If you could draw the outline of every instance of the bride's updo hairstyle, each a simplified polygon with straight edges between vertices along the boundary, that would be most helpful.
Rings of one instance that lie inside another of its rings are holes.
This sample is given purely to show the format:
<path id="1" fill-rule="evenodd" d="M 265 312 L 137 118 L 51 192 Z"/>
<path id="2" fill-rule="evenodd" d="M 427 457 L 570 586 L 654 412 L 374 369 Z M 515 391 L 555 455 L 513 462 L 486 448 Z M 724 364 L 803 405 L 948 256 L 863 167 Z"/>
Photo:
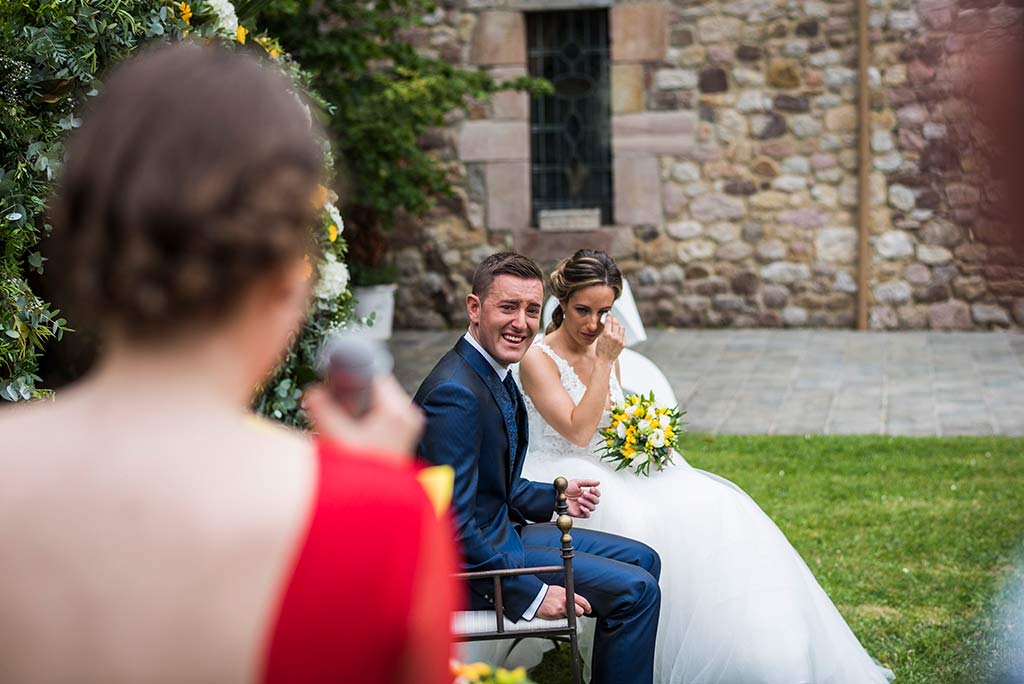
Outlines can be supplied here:
<path id="1" fill-rule="evenodd" d="M 312 228 L 319 209 L 312 200 L 322 173 L 322 136 L 289 83 L 273 66 L 220 47 L 182 44 L 151 50 L 115 69 L 84 118 L 85 124 L 70 140 L 51 215 L 54 228 L 50 250 L 62 297 L 66 296 L 76 324 L 106 335 L 114 331 L 128 339 L 150 340 L 215 322 L 232 311 L 257 281 L 308 253 L 314 244 Z"/>
<path id="2" fill-rule="evenodd" d="M 616 300 L 622 293 L 622 275 L 614 260 L 607 254 L 601 251 L 588 249 L 581 249 L 568 258 L 562 260 L 551 274 L 549 279 L 551 293 L 559 302 L 552 315 L 552 320 L 545 329 L 545 334 L 549 334 L 558 329 L 564 321 L 564 306 L 575 291 L 594 286 L 607 286 L 613 289 Z"/>

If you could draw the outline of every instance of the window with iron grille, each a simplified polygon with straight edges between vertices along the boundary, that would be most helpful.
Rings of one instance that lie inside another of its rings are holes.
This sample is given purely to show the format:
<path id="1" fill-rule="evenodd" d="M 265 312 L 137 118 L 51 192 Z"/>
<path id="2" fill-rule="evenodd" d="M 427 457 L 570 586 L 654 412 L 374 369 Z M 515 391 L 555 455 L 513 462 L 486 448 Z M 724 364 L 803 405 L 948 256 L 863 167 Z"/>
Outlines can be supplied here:
<path id="1" fill-rule="evenodd" d="M 532 96 L 530 110 L 531 140 L 532 222 L 538 226 L 540 212 L 547 210 L 590 209 L 600 211 L 600 224 L 611 225 L 613 204 L 609 66 L 610 54 L 608 10 L 604 9 L 590 10 L 539 12 L 526 14 L 529 75 L 548 79 L 554 86 L 554 94 Z"/>

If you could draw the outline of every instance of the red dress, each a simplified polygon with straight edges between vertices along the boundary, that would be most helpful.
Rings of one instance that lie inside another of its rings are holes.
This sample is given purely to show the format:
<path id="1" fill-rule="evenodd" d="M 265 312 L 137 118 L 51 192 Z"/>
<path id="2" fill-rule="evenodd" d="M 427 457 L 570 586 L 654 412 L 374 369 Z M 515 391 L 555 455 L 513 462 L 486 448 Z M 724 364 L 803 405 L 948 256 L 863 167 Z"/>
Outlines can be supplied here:
<path id="1" fill-rule="evenodd" d="M 319 478 L 303 544 L 298 547 L 293 572 L 281 598 L 277 618 L 265 650 L 264 679 L 268 684 L 330 682 L 368 684 L 397 682 L 402 655 L 412 646 L 422 655 L 414 679 L 415 684 L 450 684 L 453 678 L 449 672 L 450 616 L 456 597 L 452 575 L 454 556 L 449 528 L 438 519 L 410 465 L 388 463 L 379 458 L 319 442 L 318 447 Z M 428 627 L 414 630 L 420 637 L 411 645 L 413 620 Z"/>

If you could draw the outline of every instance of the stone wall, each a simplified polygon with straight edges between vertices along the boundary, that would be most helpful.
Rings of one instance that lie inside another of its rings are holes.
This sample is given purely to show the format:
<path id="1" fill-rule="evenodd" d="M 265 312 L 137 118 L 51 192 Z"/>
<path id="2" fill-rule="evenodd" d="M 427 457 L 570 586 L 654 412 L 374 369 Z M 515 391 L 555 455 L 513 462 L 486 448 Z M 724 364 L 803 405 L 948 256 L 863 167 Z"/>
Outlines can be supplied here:
<path id="1" fill-rule="evenodd" d="M 457 192 L 421 220 L 407 220 L 396 232 L 396 250 L 403 281 L 398 294 L 397 325 L 408 327 L 462 326 L 465 322 L 463 300 L 474 265 L 494 250 L 513 248 L 536 257 L 547 268 L 582 245 L 604 249 L 615 257 L 631 282 L 645 323 L 678 326 L 854 326 L 856 314 L 857 200 L 856 4 L 848 0 L 679 0 L 672 2 L 622 2 L 609 6 L 612 41 L 611 93 L 616 225 L 584 233 L 542 231 L 530 226 L 528 96 L 509 92 L 450 115 L 448 125 L 422 141 L 445 162 Z M 952 140 L 949 125 L 961 103 L 950 95 L 951 74 L 974 32 L 993 23 L 1012 21 L 1019 10 L 983 0 L 871 0 L 871 207 L 870 324 L 872 328 L 991 328 L 1024 322 L 1024 281 L 1011 269 L 993 262 L 991 250 L 975 239 L 985 222 L 983 189 L 971 184 L 979 170 Z M 523 11 L 554 4 L 537 0 L 449 0 L 407 37 L 416 47 L 463 66 L 487 68 L 501 79 L 526 74 Z"/>

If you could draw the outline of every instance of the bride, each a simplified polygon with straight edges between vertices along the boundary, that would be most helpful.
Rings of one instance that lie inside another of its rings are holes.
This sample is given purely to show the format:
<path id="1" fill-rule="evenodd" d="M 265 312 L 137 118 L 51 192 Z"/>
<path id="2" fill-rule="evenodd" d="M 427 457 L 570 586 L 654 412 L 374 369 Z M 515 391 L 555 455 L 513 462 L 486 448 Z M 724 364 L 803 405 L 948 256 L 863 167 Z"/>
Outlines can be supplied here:
<path id="1" fill-rule="evenodd" d="M 644 479 L 599 459 L 597 430 L 608 423 L 608 408 L 623 397 L 616 360 L 624 345 L 624 329 L 608 314 L 622 289 L 622 275 L 613 260 L 601 251 L 581 250 L 561 262 L 549 278 L 552 291 L 559 303 L 544 338 L 534 343 L 521 362 L 520 376 L 529 415 L 530 437 L 524 476 L 536 481 L 549 481 L 565 471 L 602 481 L 602 502 L 590 519 L 577 521 L 581 525 L 641 540 L 656 549 L 664 560 L 661 581 L 663 598 L 655 665 L 656 681 L 662 684 L 861 684 L 889 682 L 894 676 L 871 659 L 785 536 L 749 496 L 731 482 L 691 466 L 677 453 L 673 465 Z"/>

